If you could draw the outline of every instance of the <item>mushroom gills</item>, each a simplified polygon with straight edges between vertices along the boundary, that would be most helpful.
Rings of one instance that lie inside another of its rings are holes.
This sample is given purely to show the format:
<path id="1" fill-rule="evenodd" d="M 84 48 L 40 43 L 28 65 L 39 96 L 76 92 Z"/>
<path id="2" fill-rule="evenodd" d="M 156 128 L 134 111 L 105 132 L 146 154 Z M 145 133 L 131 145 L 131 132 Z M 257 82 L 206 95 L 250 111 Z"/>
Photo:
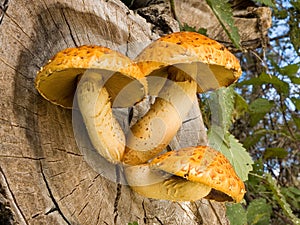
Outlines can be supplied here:
<path id="1" fill-rule="evenodd" d="M 192 106 L 193 102 L 196 101 L 196 94 L 197 84 L 192 80 L 180 81 L 178 82 L 166 79 L 165 84 L 156 99 L 155 103 L 151 106 L 149 111 L 131 127 L 131 130 L 127 136 L 127 141 L 124 159 L 124 163 L 131 165 L 135 165 L 147 162 L 149 160 L 165 149 L 166 147 L 175 135 L 181 126 L 184 119 Z M 147 83 L 151 88 L 151 84 Z M 164 77 L 159 79 L 165 79 Z"/>
<path id="2" fill-rule="evenodd" d="M 146 163 L 142 165 L 132 166 L 125 168 L 125 173 L 127 181 L 130 186 L 133 190 L 139 194 L 149 198 L 160 199 L 164 200 L 177 201 L 195 201 L 200 199 L 206 196 L 210 193 L 211 189 L 209 186 L 204 185 L 200 183 L 192 182 L 180 177 L 169 174 L 162 171 L 150 169 Z"/>
<path id="3" fill-rule="evenodd" d="M 77 83 L 80 77 L 84 73 L 85 69 L 72 68 L 70 69 L 66 69 L 59 71 L 55 71 L 55 73 L 51 73 L 48 75 L 40 75 L 40 79 L 36 79 L 36 87 L 40 94 L 46 99 L 54 104 L 56 104 L 66 108 L 72 108 L 74 94 L 75 92 Z"/>
<path id="4" fill-rule="evenodd" d="M 103 77 L 101 74 L 93 72 L 86 72 L 78 84 L 77 91 L 77 102 L 85 124 L 91 143 L 101 156 L 102 156 L 112 163 L 116 163 L 120 162 L 123 156 L 125 147 L 125 136 L 120 126 L 112 112 L 111 103 L 109 94 L 104 85 Z"/>

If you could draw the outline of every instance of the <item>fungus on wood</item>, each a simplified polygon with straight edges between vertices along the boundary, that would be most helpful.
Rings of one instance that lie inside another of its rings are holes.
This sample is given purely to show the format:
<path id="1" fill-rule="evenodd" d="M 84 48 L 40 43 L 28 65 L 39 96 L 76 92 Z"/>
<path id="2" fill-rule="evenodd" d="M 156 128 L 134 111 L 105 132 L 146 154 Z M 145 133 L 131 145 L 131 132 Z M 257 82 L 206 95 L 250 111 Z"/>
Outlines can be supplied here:
<path id="1" fill-rule="evenodd" d="M 82 46 L 77 48 L 68 48 L 56 54 L 37 74 L 35 85 L 37 89 L 43 97 L 53 103 L 63 107 L 70 108 L 73 106 L 74 96 L 77 96 L 75 103 L 79 108 L 86 126 L 91 142 L 96 150 L 105 158 L 111 162 L 116 163 L 122 159 L 125 147 L 125 137 L 120 126 L 112 112 L 112 106 L 117 107 L 127 107 L 141 100 L 144 96 L 144 85 L 135 79 L 143 77 L 139 67 L 127 57 L 118 52 L 105 47 L 95 46 Z"/>
<path id="2" fill-rule="evenodd" d="M 147 114 L 131 127 L 131 131 L 127 136 L 127 142 L 124 159 L 124 163 L 134 165 L 143 163 L 160 153 L 168 145 L 179 129 L 184 119 L 196 98 L 196 93 L 202 93 L 207 91 L 229 86 L 237 80 L 241 74 L 241 70 L 239 62 L 234 55 L 227 50 L 224 46 L 213 40 L 203 35 L 193 32 L 177 32 L 165 36 L 155 41 L 147 47 L 139 54 L 135 60 L 148 80 L 147 82 L 149 93 L 157 96 L 156 102 L 151 107 Z"/>
<path id="3" fill-rule="evenodd" d="M 177 201 L 194 201 L 207 196 L 217 201 L 232 200 L 239 202 L 243 197 L 245 190 L 243 182 L 238 178 L 230 164 L 222 154 L 208 147 L 189 148 L 170 152 L 156 158 L 153 157 L 163 151 L 177 132 L 195 100 L 197 92 L 201 92 L 229 85 L 237 80 L 241 73 L 240 65 L 237 60 L 224 46 L 202 35 L 192 32 L 180 32 L 171 34 L 159 39 L 146 48 L 136 59 L 137 64 L 125 56 L 106 47 L 94 46 L 83 46 L 64 50 L 55 55 L 38 73 L 35 84 L 42 96 L 53 103 L 65 107 L 77 107 L 73 103 L 76 88 L 78 106 L 83 118 L 90 140 L 94 147 L 104 158 L 113 163 L 124 163 L 126 176 L 129 184 L 133 189 L 147 197 Z M 117 107 L 128 107 L 139 101 L 144 97 L 145 92 L 159 95 L 147 114 L 135 123 L 125 142 L 125 135 L 118 122 L 112 113 L 112 105 L 116 101 Z M 161 171 L 169 173 L 172 177 L 166 177 Z M 149 164 L 138 166 L 129 166 L 142 164 L 152 160 Z M 147 82 L 143 79 L 147 75 Z"/>
<path id="4" fill-rule="evenodd" d="M 126 176 L 130 186 L 137 192 L 147 197 L 177 201 L 195 201 L 202 198 L 206 198 L 217 201 L 230 201 L 241 202 L 245 193 L 245 188 L 244 184 L 236 174 L 232 166 L 223 154 L 207 146 L 198 146 L 194 147 L 184 148 L 177 151 L 171 151 L 161 155 L 152 160 L 149 164 L 143 164 L 126 168 Z"/>

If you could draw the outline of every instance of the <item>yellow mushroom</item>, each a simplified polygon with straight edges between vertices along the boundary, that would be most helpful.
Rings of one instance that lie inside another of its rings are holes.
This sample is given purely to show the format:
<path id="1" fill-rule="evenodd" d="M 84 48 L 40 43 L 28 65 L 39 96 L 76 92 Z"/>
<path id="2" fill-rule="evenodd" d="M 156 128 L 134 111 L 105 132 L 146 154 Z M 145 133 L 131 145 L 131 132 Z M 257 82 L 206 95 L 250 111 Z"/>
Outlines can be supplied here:
<path id="1" fill-rule="evenodd" d="M 195 201 L 204 197 L 210 199 L 217 201 L 230 201 L 241 202 L 245 193 L 245 188 L 244 184 L 236 174 L 230 163 L 223 154 L 207 146 L 198 146 L 185 148 L 175 151 L 168 152 L 157 157 L 147 164 L 145 164 L 125 167 L 125 172 L 128 183 L 134 191 L 142 195 L 150 198 L 161 199 L 176 201 Z"/>
<path id="2" fill-rule="evenodd" d="M 139 67 L 127 57 L 117 52 L 105 47 L 97 46 L 83 46 L 76 48 L 69 48 L 57 53 L 38 73 L 36 78 L 35 85 L 40 94 L 46 99 L 53 103 L 66 108 L 72 108 L 76 89 L 78 105 L 87 129 L 91 142 L 97 151 L 109 161 L 115 163 L 120 162 L 123 156 L 125 148 L 125 136 L 120 126 L 112 112 L 112 106 L 117 107 L 128 107 L 139 101 L 143 98 L 145 93 L 144 86 L 138 79 L 143 77 Z"/>
<path id="3" fill-rule="evenodd" d="M 236 57 L 232 54 L 222 45 L 217 42 L 197 33 L 191 32 L 179 32 L 167 35 L 157 40 L 144 49 L 135 60 L 143 72 L 147 77 L 147 84 L 149 93 L 157 96 L 156 102 L 151 107 L 147 114 L 142 117 L 137 123 L 132 126 L 131 131 L 127 135 L 127 143 L 123 161 L 127 164 L 132 165 L 137 165 L 145 162 L 154 157 L 164 149 L 176 134 L 193 103 L 196 99 L 196 92 L 201 93 L 206 91 L 228 86 L 237 80 L 241 73 L 240 65 Z"/>

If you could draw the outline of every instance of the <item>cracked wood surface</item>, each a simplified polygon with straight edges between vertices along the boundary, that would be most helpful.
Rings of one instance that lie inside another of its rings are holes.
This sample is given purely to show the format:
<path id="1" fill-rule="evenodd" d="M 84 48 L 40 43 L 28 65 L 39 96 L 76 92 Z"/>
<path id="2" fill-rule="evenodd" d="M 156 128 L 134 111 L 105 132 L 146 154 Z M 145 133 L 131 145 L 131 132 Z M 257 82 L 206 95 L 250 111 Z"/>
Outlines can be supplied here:
<path id="1" fill-rule="evenodd" d="M 5 9 L 1 8 L 2 21 L 0 25 L 0 103 L 1 107 L 0 120 L 0 181 L 4 189 L 16 222 L 20 224 L 80 224 L 84 225 L 103 224 L 126 224 L 132 221 L 137 221 L 141 224 L 226 224 L 224 205 L 204 200 L 194 203 L 179 203 L 155 200 L 144 198 L 132 192 L 128 186 L 118 184 L 102 176 L 90 167 L 79 150 L 75 141 L 72 123 L 72 111 L 55 106 L 43 99 L 34 88 L 34 82 L 35 74 L 44 63 L 58 51 L 68 47 L 90 44 L 104 45 L 122 52 L 133 58 L 146 45 L 158 36 L 151 32 L 151 27 L 145 20 L 129 10 L 118 1 L 68 0 L 57 1 L 53 0 L 16 0 L 14 1 L 5 1 Z M 192 143 L 196 144 L 204 143 L 206 139 L 199 109 L 196 105 L 177 137 L 173 140 L 171 147 L 176 148 L 192 144 L 182 140 L 189 139 L 193 135 Z"/>

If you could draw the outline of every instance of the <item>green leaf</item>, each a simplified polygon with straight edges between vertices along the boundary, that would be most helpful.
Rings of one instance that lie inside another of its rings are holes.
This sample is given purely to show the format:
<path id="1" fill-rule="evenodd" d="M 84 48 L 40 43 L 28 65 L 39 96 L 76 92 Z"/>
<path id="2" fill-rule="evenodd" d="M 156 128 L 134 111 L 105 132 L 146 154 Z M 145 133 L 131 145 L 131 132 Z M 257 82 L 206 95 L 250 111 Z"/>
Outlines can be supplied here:
<path id="1" fill-rule="evenodd" d="M 270 112 L 270 111 L 274 105 L 274 102 L 268 100 L 263 98 L 259 98 L 250 103 L 248 110 L 249 108 L 250 118 L 250 124 L 251 126 L 255 126 L 261 119 L 263 119 L 266 114 L 266 113 Z"/>
<path id="2" fill-rule="evenodd" d="M 244 181 L 248 179 L 248 175 L 252 168 L 253 161 L 249 154 L 246 150 L 238 141 L 235 137 L 228 132 L 225 133 L 223 138 L 215 129 L 209 131 L 208 136 L 209 146 L 213 147 L 215 149 L 220 151 L 230 162 L 238 176 Z M 224 141 L 228 138 L 228 142 Z"/>
<path id="3" fill-rule="evenodd" d="M 223 128 L 223 131 L 226 132 L 232 124 L 232 114 L 234 109 L 235 93 L 233 87 L 229 87 L 227 88 L 221 88 L 211 93 L 210 96 L 208 103 L 212 114 L 211 117 L 212 122 L 211 120 L 212 125 L 216 125 L 221 128 Z"/>
<path id="4" fill-rule="evenodd" d="M 280 206 L 283 210 L 284 214 L 291 219 L 291 220 L 295 225 L 299 225 L 300 223 L 300 219 L 295 216 L 292 211 L 290 206 L 287 202 L 284 195 L 281 193 L 280 189 L 277 184 L 276 180 L 272 178 L 273 177 L 269 174 L 267 174 L 266 177 L 266 179 L 275 199 Z"/>
<path id="5" fill-rule="evenodd" d="M 128 223 L 128 225 L 138 225 L 138 222 L 135 221 L 131 223 Z"/>
<path id="6" fill-rule="evenodd" d="M 234 106 L 233 117 L 236 119 L 238 119 L 245 114 L 248 110 L 248 105 L 245 99 L 239 94 L 235 92 L 235 99 Z"/>
<path id="7" fill-rule="evenodd" d="M 270 223 L 270 219 L 272 211 L 272 209 L 271 205 L 267 204 L 266 200 L 262 198 L 259 198 L 252 201 L 251 201 L 247 209 L 247 220 L 249 225 L 269 225 Z"/>
<path id="8" fill-rule="evenodd" d="M 287 95 L 289 94 L 289 84 L 286 82 L 279 79 L 278 77 L 266 74 L 264 71 L 259 77 L 255 77 L 245 81 L 240 82 L 238 85 L 259 85 L 268 84 L 272 84 L 275 89 L 280 93 Z"/>
<path id="9" fill-rule="evenodd" d="M 263 162 L 261 158 L 260 158 L 256 160 L 255 160 L 252 166 L 253 166 L 253 169 L 251 173 L 249 173 L 249 178 L 247 182 L 247 184 L 248 188 L 253 189 L 256 191 L 258 190 L 258 185 L 261 186 L 263 185 L 259 185 L 261 182 L 263 177 L 262 176 L 264 173 Z"/>
<path id="10" fill-rule="evenodd" d="M 206 0 L 207 3 L 210 7 L 220 23 L 226 33 L 236 48 L 241 49 L 240 42 L 240 36 L 237 28 L 234 24 L 233 15 L 231 7 L 228 1 L 218 0 Z"/>
<path id="11" fill-rule="evenodd" d="M 296 16 L 291 13 L 290 12 L 291 19 L 289 20 L 289 24 L 290 30 L 289 34 L 291 42 L 293 45 L 296 52 L 300 55 L 300 40 L 299 23 L 299 16 L 297 16 L 298 13 L 294 13 L 296 14 Z"/>
<path id="12" fill-rule="evenodd" d="M 264 138 L 265 132 L 264 133 L 260 133 L 254 132 L 255 133 L 251 135 L 247 137 L 246 137 L 243 143 L 244 147 L 247 149 L 253 146 L 260 141 L 263 136 Z"/>
<path id="13" fill-rule="evenodd" d="M 282 75 L 286 75 L 290 77 L 292 77 L 296 75 L 299 69 L 299 65 L 297 64 L 290 64 L 292 65 L 288 65 L 284 67 L 280 68 L 280 72 Z"/>
<path id="14" fill-rule="evenodd" d="M 192 27 L 185 23 L 184 23 L 182 27 L 181 26 L 181 31 L 189 31 L 196 32 L 203 35 L 207 36 L 207 29 L 203 28 L 199 28 L 197 31 L 195 26 Z"/>
<path id="15" fill-rule="evenodd" d="M 292 83 L 296 84 L 300 84 L 300 77 L 292 77 L 290 78 L 292 82 Z"/>
<path id="16" fill-rule="evenodd" d="M 255 0 L 253 1 L 267 6 L 274 7 L 276 6 L 273 2 L 272 0 Z"/>
<path id="17" fill-rule="evenodd" d="M 274 105 L 274 103 L 273 102 L 263 98 L 259 98 L 255 100 L 249 105 L 249 112 L 252 114 L 257 114 L 261 113 L 265 114 L 265 113 L 269 112 Z"/>
<path id="18" fill-rule="evenodd" d="M 285 158 L 288 154 L 288 152 L 283 148 L 268 148 L 264 151 L 263 158 L 266 159 L 270 159 L 277 158 L 281 159 Z"/>
<path id="19" fill-rule="evenodd" d="M 227 205 L 226 203 L 226 215 L 228 219 L 229 220 L 231 225 L 247 225 L 247 216 L 246 211 L 241 204 L 237 203 L 238 204 L 232 204 L 228 203 Z"/>
<path id="20" fill-rule="evenodd" d="M 247 180 L 249 171 L 253 169 L 251 165 L 253 162 L 250 156 L 238 141 L 228 131 L 228 130 L 232 123 L 232 114 L 234 109 L 235 97 L 235 93 L 233 87 L 226 88 L 222 88 L 210 94 L 209 105 L 211 113 L 211 124 L 208 134 L 209 145 L 215 149 L 219 150 L 221 153 L 225 155 L 230 162 L 234 168 L 238 176 L 243 180 Z"/>
<path id="21" fill-rule="evenodd" d="M 297 110 L 300 110 L 300 99 L 298 98 L 293 97 L 292 99 L 291 97 L 291 100 L 295 106 Z"/>
<path id="22" fill-rule="evenodd" d="M 295 187 L 289 187 L 287 188 L 282 188 L 281 191 L 282 193 L 285 197 L 289 204 L 295 208 L 293 209 L 299 209 L 300 207 L 300 189 L 299 189 Z"/>
<path id="23" fill-rule="evenodd" d="M 295 124 L 300 131 L 300 118 L 295 115 L 292 115 L 292 118 Z"/>

